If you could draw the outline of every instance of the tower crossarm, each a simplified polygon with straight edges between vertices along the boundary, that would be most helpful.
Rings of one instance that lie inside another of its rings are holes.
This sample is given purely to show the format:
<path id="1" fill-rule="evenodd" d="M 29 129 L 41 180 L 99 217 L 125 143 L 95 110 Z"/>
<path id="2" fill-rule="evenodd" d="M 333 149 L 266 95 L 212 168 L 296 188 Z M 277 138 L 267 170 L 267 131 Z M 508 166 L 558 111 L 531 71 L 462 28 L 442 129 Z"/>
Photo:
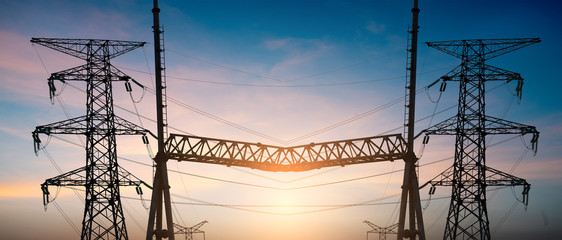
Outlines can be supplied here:
<path id="1" fill-rule="evenodd" d="M 206 220 L 204 221 L 203 221 L 191 227 L 191 229 L 196 230 L 197 230 L 203 226 L 205 224 L 209 222 Z"/>
<path id="2" fill-rule="evenodd" d="M 526 205 L 528 204 L 528 194 L 531 185 L 524 179 L 515 176 L 490 167 L 486 167 L 485 173 L 486 177 L 485 182 L 485 186 L 523 186 L 523 190 L 522 194 L 523 198 L 522 202 Z M 453 165 L 447 169 L 432 179 L 419 187 L 421 189 L 428 185 L 431 185 L 431 189 L 429 190 L 429 194 L 432 195 L 434 194 L 436 186 L 454 186 L 454 170 Z M 477 180 L 471 181 L 463 181 L 463 185 L 475 185 Z"/>
<path id="3" fill-rule="evenodd" d="M 69 55 L 85 60 L 100 60 L 100 61 L 106 58 L 113 58 L 131 51 L 137 48 L 144 46 L 145 42 L 144 42 L 113 40 L 87 39 L 77 39 L 55 38 L 32 38 L 31 42 L 44 46 Z"/>
<path id="4" fill-rule="evenodd" d="M 107 71 L 106 66 L 98 62 L 90 62 L 90 64 L 86 64 L 75 67 L 57 72 L 56 73 L 52 73 L 48 80 L 48 81 L 58 80 L 62 82 L 69 81 L 84 81 L 88 80 L 99 81 L 107 81 L 108 76 L 110 81 L 126 81 L 131 78 L 113 65 L 109 65 L 109 71 L 110 75 L 105 74 L 105 71 Z"/>
<path id="5" fill-rule="evenodd" d="M 88 173 L 86 167 L 82 167 L 77 169 L 61 174 L 52 178 L 47 179 L 41 186 L 43 193 L 43 202 L 46 206 L 50 201 L 49 197 L 50 193 L 48 188 L 49 186 L 66 187 L 83 187 L 89 184 L 94 184 L 100 186 L 107 186 L 114 183 L 101 179 L 96 179 L 96 183 L 88 182 L 86 174 Z M 123 168 L 119 166 L 117 172 L 119 175 L 119 186 L 133 186 L 137 187 L 137 193 L 142 196 L 142 189 L 140 189 L 142 185 L 151 189 L 153 188 L 145 182 L 141 180 L 137 177 Z M 99 168 L 105 166 L 93 166 Z"/>
<path id="6" fill-rule="evenodd" d="M 377 225 L 367 220 L 365 220 L 364 223 L 370 226 L 372 229 L 377 231 L 381 229 L 382 228 Z"/>
<path id="7" fill-rule="evenodd" d="M 536 152 L 537 148 L 537 144 L 540 132 L 536 128 L 536 127 L 518 123 L 490 116 L 484 116 L 484 129 L 479 128 L 478 126 L 474 126 L 471 128 L 466 128 L 462 131 L 467 135 L 471 135 L 483 133 L 484 135 L 493 134 L 522 134 L 520 135 L 532 134 L 533 136 L 530 141 L 531 143 L 531 148 Z M 421 131 L 427 135 L 456 135 L 461 131 L 457 128 L 458 116 L 454 116 L 429 128 Z M 468 123 L 474 122 L 480 117 L 471 113 L 470 115 L 465 115 L 463 119 Z"/>
<path id="8" fill-rule="evenodd" d="M 466 81 L 467 79 L 471 80 L 470 79 L 483 76 L 482 72 L 476 72 L 476 70 L 483 69 L 486 77 L 485 81 L 504 81 L 508 82 L 516 80 L 519 82 L 524 80 L 523 79 L 520 74 L 504 69 L 479 62 L 471 63 L 469 70 L 473 70 L 468 72 L 468 75 L 463 75 L 462 71 L 460 71 L 462 64 L 456 67 L 440 78 L 444 81 Z"/>
<path id="9" fill-rule="evenodd" d="M 488 60 L 502 55 L 519 49 L 540 42 L 540 38 L 514 38 L 510 39 L 482 39 L 460 40 L 445 41 L 425 42 L 428 46 L 436 49 L 461 59 L 467 53 L 462 51 L 468 50 L 468 56 L 477 56 L 482 53 L 480 47 L 486 48 L 483 50 L 484 56 L 479 56 Z"/>
<path id="10" fill-rule="evenodd" d="M 90 81 L 107 82 L 107 80 L 112 82 L 117 81 L 126 81 L 131 80 L 131 78 L 113 65 L 106 65 L 102 63 L 97 62 L 89 62 L 91 63 L 82 65 L 68 69 L 54 73 L 48 78 L 48 83 L 50 95 L 51 100 L 56 94 L 56 88 L 55 81 L 59 81 L 65 83 L 68 81 Z M 111 74 L 106 74 L 107 71 Z"/>
<path id="11" fill-rule="evenodd" d="M 525 186 L 530 187 L 530 184 L 524 179 L 515 176 L 487 166 L 486 170 L 487 178 L 486 177 L 486 182 L 488 186 Z"/>
<path id="12" fill-rule="evenodd" d="M 267 171 L 303 171 L 333 166 L 341 166 L 364 163 L 384 161 L 392 161 L 403 158 L 406 151 L 406 143 L 400 134 L 380 136 L 311 144 L 291 147 L 280 147 L 258 143 L 243 142 L 175 134 L 171 134 L 165 144 L 165 152 L 168 158 L 180 161 L 187 161 L 245 167 Z"/>
<path id="13" fill-rule="evenodd" d="M 86 116 L 81 116 L 49 124 L 35 127 L 37 128 L 32 133 L 35 145 L 35 152 L 39 151 L 41 142 L 39 134 L 44 134 L 48 135 L 55 134 L 74 134 L 85 135 L 91 132 L 120 135 L 143 135 L 150 134 L 149 130 L 140 127 L 135 124 L 115 115 L 113 120 L 115 121 L 114 128 L 108 130 L 103 123 L 93 128 L 88 129 L 86 125 Z M 105 116 L 99 115 L 94 115 L 93 117 L 95 122 L 103 122 Z"/>

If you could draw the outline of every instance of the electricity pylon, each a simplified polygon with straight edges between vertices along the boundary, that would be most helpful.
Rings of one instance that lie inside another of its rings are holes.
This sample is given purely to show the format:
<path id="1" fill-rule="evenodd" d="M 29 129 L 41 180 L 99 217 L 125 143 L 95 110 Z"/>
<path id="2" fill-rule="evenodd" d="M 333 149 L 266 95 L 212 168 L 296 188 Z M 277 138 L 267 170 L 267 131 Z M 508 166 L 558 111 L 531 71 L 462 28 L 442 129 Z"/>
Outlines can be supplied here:
<path id="1" fill-rule="evenodd" d="M 534 150 L 535 149 L 539 133 L 535 127 L 521 124 L 485 115 L 485 83 L 489 81 L 501 81 L 506 82 L 517 81 L 517 94 L 520 98 L 523 80 L 520 74 L 485 64 L 485 61 L 530 45 L 540 42 L 539 38 L 522 38 L 518 39 L 487 39 L 429 42 L 429 46 L 461 59 L 461 64 L 441 78 L 444 82 L 451 81 L 456 81 L 460 84 L 458 114 L 423 131 L 427 135 L 456 135 L 454 163 L 452 167 L 446 170 L 428 183 L 434 186 L 452 186 L 452 195 L 443 239 L 490 239 L 490 233 L 486 202 L 487 201 L 486 190 L 488 186 L 506 186 L 524 185 L 523 195 L 527 196 L 530 186 L 525 180 L 486 166 L 486 136 L 497 134 L 533 134 L 531 141 Z M 436 190 L 432 187 L 430 193 Z"/>
<path id="2" fill-rule="evenodd" d="M 112 83 L 118 81 L 128 82 L 131 78 L 110 64 L 110 60 L 114 58 L 144 45 L 144 42 L 85 39 L 32 38 L 32 42 L 84 60 L 86 64 L 51 74 L 48 80 L 51 98 L 56 96 L 55 80 L 65 83 L 69 81 L 86 81 L 87 105 L 86 115 L 42 126 L 38 126 L 32 134 L 35 142 L 35 151 L 40 150 L 41 144 L 38 134 L 78 134 L 85 135 L 86 162 L 85 166 L 46 180 L 42 185 L 44 196 L 44 204 L 49 203 L 49 195 L 48 186 L 85 186 L 85 205 L 82 223 L 81 239 L 128 239 L 119 190 L 119 186 L 137 186 L 137 192 L 141 194 L 140 185 L 146 184 L 124 169 L 120 167 L 117 161 L 116 135 L 147 135 L 148 131 L 114 114 Z"/>
<path id="3" fill-rule="evenodd" d="M 381 227 L 366 220 L 363 222 L 365 223 L 371 227 L 372 229 L 367 232 L 367 235 L 366 240 L 370 239 L 369 238 L 369 233 L 378 233 L 379 238 L 377 239 L 382 240 L 386 240 L 387 238 L 387 234 L 397 234 L 397 231 L 395 230 L 398 226 L 398 223 L 385 227 Z"/>
<path id="4" fill-rule="evenodd" d="M 184 234 L 185 236 L 185 240 L 193 240 L 193 234 L 198 233 L 203 234 L 203 240 L 205 240 L 205 232 L 201 230 L 198 230 L 205 224 L 209 222 L 206 220 L 205 220 L 191 227 L 185 227 L 174 223 L 174 227 L 176 228 L 175 234 Z"/>

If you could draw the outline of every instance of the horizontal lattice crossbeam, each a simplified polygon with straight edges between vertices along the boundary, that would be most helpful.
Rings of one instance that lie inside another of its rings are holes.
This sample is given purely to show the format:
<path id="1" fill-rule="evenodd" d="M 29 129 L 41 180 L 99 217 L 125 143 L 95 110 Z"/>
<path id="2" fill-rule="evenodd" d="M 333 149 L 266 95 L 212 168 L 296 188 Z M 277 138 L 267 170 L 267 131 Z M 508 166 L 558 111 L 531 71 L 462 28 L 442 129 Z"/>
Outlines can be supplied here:
<path id="1" fill-rule="evenodd" d="M 101 61 L 107 58 L 113 58 L 131 51 L 137 48 L 144 46 L 145 42 L 114 40 L 88 39 L 75 39 L 53 38 L 32 38 L 31 42 L 44 46 L 69 55 L 85 60 Z"/>
<path id="2" fill-rule="evenodd" d="M 516 38 L 512 39 L 482 39 L 460 40 L 428 42 L 427 45 L 458 58 L 468 57 L 469 60 L 477 56 L 482 57 L 488 60 L 493 58 L 519 49 L 536 43 L 540 42 L 540 38 Z"/>
<path id="3" fill-rule="evenodd" d="M 245 167 L 267 171 L 304 171 L 333 166 L 341 166 L 364 163 L 386 161 L 391 161 L 403 158 L 406 152 L 406 144 L 402 136 L 398 134 L 320 143 L 289 147 L 281 147 L 257 143 L 241 142 L 228 140 L 207 138 L 183 135 L 171 134 L 165 145 L 166 158 L 181 161 L 187 161 Z"/>
<path id="4" fill-rule="evenodd" d="M 536 127 L 522 124 L 489 116 L 484 116 L 485 125 L 485 129 L 481 129 L 475 125 L 469 128 L 466 127 L 462 130 L 464 134 L 469 135 L 483 134 L 487 135 L 492 134 L 520 134 L 524 135 L 528 133 L 532 133 L 538 135 L 539 133 L 536 129 Z M 461 131 L 458 127 L 458 116 L 454 116 L 422 131 L 427 135 L 455 135 Z M 477 121 L 480 116 L 474 115 L 465 115 L 463 120 L 467 124 Z"/>

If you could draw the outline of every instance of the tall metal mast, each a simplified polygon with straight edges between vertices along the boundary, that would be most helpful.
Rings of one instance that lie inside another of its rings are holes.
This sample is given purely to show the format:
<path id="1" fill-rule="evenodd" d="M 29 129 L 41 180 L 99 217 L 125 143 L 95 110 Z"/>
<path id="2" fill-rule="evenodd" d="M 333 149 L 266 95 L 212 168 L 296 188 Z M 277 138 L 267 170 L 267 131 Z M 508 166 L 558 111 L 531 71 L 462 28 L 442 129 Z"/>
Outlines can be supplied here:
<path id="1" fill-rule="evenodd" d="M 401 198 L 397 239 L 409 238 L 414 239 L 419 236 L 421 240 L 425 240 L 425 234 L 418 185 L 418 178 L 416 172 L 416 164 L 418 160 L 414 152 L 414 139 L 415 107 L 416 83 L 417 51 L 418 27 L 418 17 L 420 10 L 418 7 L 418 1 L 414 0 L 414 5 L 412 9 L 412 26 L 409 34 L 411 34 L 411 42 L 408 51 L 410 65 L 406 67 L 409 74 L 409 82 L 406 87 L 406 93 L 407 123 L 404 124 L 407 128 L 407 152 L 404 158 L 405 164 Z M 405 229 L 406 211 L 408 207 L 409 211 L 409 225 L 410 229 Z"/>
<path id="2" fill-rule="evenodd" d="M 174 228 L 172 216 L 170 193 L 170 189 L 167 172 L 167 163 L 168 159 L 164 151 L 164 139 L 165 131 L 164 114 L 166 106 L 163 96 L 164 86 L 162 75 L 163 70 L 162 61 L 164 53 L 161 44 L 161 36 L 162 32 L 160 27 L 159 16 L 158 0 L 154 0 L 154 6 L 152 10 L 153 16 L 154 47 L 155 67 L 156 89 L 157 122 L 158 151 L 154 159 L 156 165 L 151 203 L 147 229 L 146 240 L 152 240 L 154 235 L 157 240 L 164 238 L 175 239 L 174 234 Z M 166 220 L 166 228 L 163 228 L 162 223 L 165 214 Z M 164 206 L 164 213 L 162 204 Z"/>

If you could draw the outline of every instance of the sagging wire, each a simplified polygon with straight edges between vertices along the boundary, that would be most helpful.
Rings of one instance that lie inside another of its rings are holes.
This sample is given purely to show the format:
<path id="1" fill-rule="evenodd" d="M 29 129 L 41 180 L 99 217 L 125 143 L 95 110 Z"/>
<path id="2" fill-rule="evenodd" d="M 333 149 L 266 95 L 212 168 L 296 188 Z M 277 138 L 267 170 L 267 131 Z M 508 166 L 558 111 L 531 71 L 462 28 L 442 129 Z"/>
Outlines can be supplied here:
<path id="1" fill-rule="evenodd" d="M 58 204 L 59 203 L 52 201 L 54 202 L 52 202 L 55 207 L 64 218 L 67 222 L 73 229 L 78 235 L 80 235 L 80 231 L 76 225 L 72 222 L 68 216 Z"/>
<path id="2" fill-rule="evenodd" d="M 137 117 L 139 121 L 141 128 L 145 129 L 142 121 L 141 116 L 138 110 L 137 104 L 141 102 L 146 94 L 146 87 L 134 79 L 127 76 L 125 76 L 125 88 L 129 95 L 134 107 L 135 112 L 134 113 Z M 142 89 L 142 94 L 139 100 L 137 102 L 134 98 L 132 94 L 133 89 L 129 80 L 130 80 L 136 85 Z M 146 135 L 142 135 L 142 140 L 146 147 L 147 151 L 148 154 L 150 158 L 154 158 L 155 156 L 153 152 L 149 143 L 148 137 Z"/>
<path id="3" fill-rule="evenodd" d="M 144 230 L 145 228 L 139 222 L 131 212 L 125 211 L 129 216 L 130 218 L 128 219 L 132 219 L 136 226 L 139 227 L 140 230 Z M 134 213 L 137 213 L 135 214 L 140 215 L 136 209 L 131 206 L 134 206 L 130 204 L 125 198 L 120 198 L 123 200 L 122 202 L 128 205 L 127 208 L 128 209 L 133 209 Z"/>
<path id="4" fill-rule="evenodd" d="M 179 174 L 179 176 L 181 180 L 185 193 L 185 194 L 189 196 L 189 192 L 187 188 L 187 186 L 184 180 L 182 175 L 184 174 Z M 176 168 L 178 172 L 181 172 L 178 161 L 174 162 L 176 163 Z M 197 211 L 192 207 L 192 208 L 197 214 Z M 183 218 L 182 221 L 183 223 Z M 184 224 L 185 226 L 185 223 Z"/>
<path id="5" fill-rule="evenodd" d="M 538 149 L 538 146 L 539 132 L 533 132 L 533 135 L 530 141 L 531 145 L 532 146 L 530 146 L 525 143 L 523 135 L 527 134 L 525 132 L 520 135 L 519 136 L 521 140 L 521 141 L 525 147 L 526 148 L 529 150 L 533 151 L 533 156 L 537 156 L 536 155 Z"/>
<path id="6" fill-rule="evenodd" d="M 519 203 L 519 201 L 515 201 L 514 203 L 508 211 L 502 218 L 499 222 L 494 229 L 491 234 L 493 236 L 500 228 L 503 224 L 508 218 L 516 208 L 516 207 Z"/>
<path id="7" fill-rule="evenodd" d="M 135 189 L 137 193 L 137 195 L 139 195 L 141 202 L 142 205 L 144 209 L 148 211 L 149 210 L 149 206 L 147 206 L 143 197 L 143 191 L 141 187 L 139 186 L 141 185 L 137 186 L 136 185 Z"/>
<path id="8" fill-rule="evenodd" d="M 437 114 L 436 114 L 443 92 L 446 90 L 447 82 L 440 78 L 435 81 L 424 88 L 428 98 L 433 104 L 435 104 L 433 111 L 429 118 L 428 128 L 430 128 L 433 122 L 434 118 Z M 441 80 L 441 84 L 439 90 L 439 94 L 438 99 L 434 101 L 429 93 L 429 89 L 433 86 L 437 84 Z M 429 135 L 425 135 L 423 141 L 422 139 L 422 144 L 419 149 L 417 154 L 418 158 L 422 157 L 425 150 L 425 148 L 429 140 Z"/>
<path id="9" fill-rule="evenodd" d="M 154 75 L 151 73 L 151 69 L 149 65 L 149 63 L 146 52 L 146 48 L 144 47 L 147 45 L 145 45 L 142 47 L 144 55 L 147 68 L 150 80 L 151 83 L 153 88 L 155 89 L 156 88 L 155 86 L 155 82 L 152 76 Z"/>
<path id="10" fill-rule="evenodd" d="M 514 94 L 509 86 L 509 84 L 512 80 L 507 81 L 503 84 L 511 95 L 518 98 L 518 104 L 520 104 L 522 99 L 522 95 L 523 79 L 519 77 L 517 80 L 517 84 L 515 88 L 515 92 Z"/>
<path id="11" fill-rule="evenodd" d="M 146 93 L 146 88 L 141 84 L 137 81 L 131 78 L 127 77 L 126 76 L 125 86 L 126 90 L 129 94 L 132 101 L 136 104 L 136 103 L 140 103 L 143 99 Z M 130 82 L 128 81 L 129 79 L 143 90 L 140 98 L 138 101 L 134 100 L 134 98 L 132 94 L 132 87 Z M 136 106 L 135 104 L 135 108 L 136 110 Z"/>
<path id="12" fill-rule="evenodd" d="M 63 82 L 63 86 L 61 90 L 57 95 L 56 92 L 56 88 L 54 84 L 53 78 L 57 78 L 59 76 L 57 75 L 51 75 L 48 70 L 37 48 L 34 43 L 31 43 L 48 77 L 50 75 L 48 79 L 48 84 L 49 88 L 50 98 L 51 105 L 54 105 L 54 99 L 52 98 L 59 96 L 64 90 L 66 86 L 66 82 L 62 79 L 57 79 Z"/>

